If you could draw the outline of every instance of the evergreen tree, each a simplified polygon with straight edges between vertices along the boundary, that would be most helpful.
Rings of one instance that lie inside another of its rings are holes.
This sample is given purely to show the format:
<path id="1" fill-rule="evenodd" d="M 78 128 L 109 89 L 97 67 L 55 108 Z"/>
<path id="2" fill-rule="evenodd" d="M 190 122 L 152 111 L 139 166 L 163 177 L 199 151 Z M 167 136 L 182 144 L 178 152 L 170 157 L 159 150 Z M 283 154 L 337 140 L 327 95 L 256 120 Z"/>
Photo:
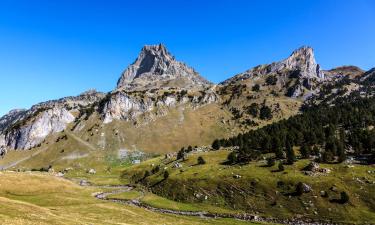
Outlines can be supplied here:
<path id="1" fill-rule="evenodd" d="M 300 151 L 302 158 L 309 158 L 311 150 L 311 147 L 310 146 L 306 146 L 304 143 L 300 148 Z"/>
<path id="2" fill-rule="evenodd" d="M 212 148 L 215 150 L 219 150 L 220 148 L 220 143 L 218 139 L 215 139 L 212 145 Z"/>

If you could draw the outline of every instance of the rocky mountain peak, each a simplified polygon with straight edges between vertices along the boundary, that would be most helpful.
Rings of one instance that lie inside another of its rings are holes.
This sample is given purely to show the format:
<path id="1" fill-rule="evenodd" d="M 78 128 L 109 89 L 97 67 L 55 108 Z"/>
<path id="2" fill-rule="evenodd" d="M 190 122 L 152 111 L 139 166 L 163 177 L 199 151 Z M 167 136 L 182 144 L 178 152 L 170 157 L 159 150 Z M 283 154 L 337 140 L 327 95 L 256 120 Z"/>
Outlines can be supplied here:
<path id="1" fill-rule="evenodd" d="M 293 72 L 298 78 L 307 79 L 324 80 L 325 76 L 319 65 L 316 62 L 313 49 L 307 46 L 304 46 L 292 52 L 292 54 L 287 58 L 281 61 L 271 63 L 271 64 L 260 65 L 248 70 L 233 77 L 221 83 L 222 84 L 226 84 L 247 79 L 254 77 L 260 76 L 264 76 L 276 74 L 281 75 L 285 75 Z"/>
<path id="2" fill-rule="evenodd" d="M 163 44 L 157 45 L 147 45 L 143 47 L 138 57 L 133 64 L 130 65 L 122 74 L 117 84 L 117 89 L 144 89 L 166 87 L 182 87 L 205 86 L 211 84 L 199 75 L 193 68 L 189 67 L 183 63 L 178 61 L 171 55 Z"/>
<path id="3" fill-rule="evenodd" d="M 292 52 L 292 54 L 286 59 L 276 64 L 278 68 L 277 67 L 278 70 L 286 68 L 286 69 L 293 70 L 299 70 L 302 77 L 315 78 L 324 78 L 324 73 L 320 70 L 320 66 L 316 62 L 313 49 L 312 48 L 307 46 L 304 46 Z"/>

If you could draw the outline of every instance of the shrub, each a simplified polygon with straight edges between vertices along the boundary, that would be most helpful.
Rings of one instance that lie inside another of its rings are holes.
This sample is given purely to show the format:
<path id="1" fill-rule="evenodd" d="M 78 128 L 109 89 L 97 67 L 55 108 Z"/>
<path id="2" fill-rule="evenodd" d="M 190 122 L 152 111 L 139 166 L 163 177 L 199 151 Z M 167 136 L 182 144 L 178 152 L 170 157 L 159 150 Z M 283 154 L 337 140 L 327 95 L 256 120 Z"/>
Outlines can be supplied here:
<path id="1" fill-rule="evenodd" d="M 227 157 L 227 161 L 229 164 L 233 164 L 237 162 L 237 154 L 236 152 L 232 152 L 230 153 L 229 153 Z"/>
<path id="2" fill-rule="evenodd" d="M 147 170 L 146 169 L 144 176 L 144 178 L 146 178 L 151 175 L 149 171 Z"/>
<path id="3" fill-rule="evenodd" d="M 280 171 L 284 171 L 284 166 L 282 162 L 281 161 L 278 165 L 279 172 Z"/>
<path id="4" fill-rule="evenodd" d="M 296 186 L 296 190 L 295 191 L 297 195 L 302 195 L 304 192 L 304 186 L 303 188 L 304 184 L 301 182 L 299 182 Z"/>
<path id="5" fill-rule="evenodd" d="M 220 144 L 218 139 L 214 140 L 214 141 L 212 145 L 212 148 L 216 150 L 219 150 L 220 148 Z"/>
<path id="6" fill-rule="evenodd" d="M 202 156 L 199 156 L 197 160 L 198 164 L 201 165 L 206 164 L 206 162 Z"/>
<path id="7" fill-rule="evenodd" d="M 278 80 L 276 76 L 270 76 L 266 78 L 266 84 L 269 85 L 276 85 L 277 81 Z"/>
<path id="8" fill-rule="evenodd" d="M 264 120 L 268 120 L 272 119 L 272 112 L 270 108 L 267 106 L 265 105 L 261 107 L 260 110 L 260 119 Z"/>
<path id="9" fill-rule="evenodd" d="M 267 166 L 270 167 L 274 166 L 275 164 L 275 160 L 274 159 L 270 157 L 270 158 L 267 159 Z"/>
<path id="10" fill-rule="evenodd" d="M 165 171 L 163 175 L 164 179 L 167 179 L 169 176 L 169 172 L 167 171 Z"/>
<path id="11" fill-rule="evenodd" d="M 257 92 L 260 90 L 260 85 L 259 84 L 255 84 L 252 88 L 252 91 Z"/>
<path id="12" fill-rule="evenodd" d="M 160 166 L 159 165 L 155 167 L 151 170 L 152 174 L 156 174 L 157 173 L 160 171 Z"/>
<path id="13" fill-rule="evenodd" d="M 348 202 L 349 200 L 349 195 L 344 191 L 340 193 L 340 202 L 343 204 Z"/>

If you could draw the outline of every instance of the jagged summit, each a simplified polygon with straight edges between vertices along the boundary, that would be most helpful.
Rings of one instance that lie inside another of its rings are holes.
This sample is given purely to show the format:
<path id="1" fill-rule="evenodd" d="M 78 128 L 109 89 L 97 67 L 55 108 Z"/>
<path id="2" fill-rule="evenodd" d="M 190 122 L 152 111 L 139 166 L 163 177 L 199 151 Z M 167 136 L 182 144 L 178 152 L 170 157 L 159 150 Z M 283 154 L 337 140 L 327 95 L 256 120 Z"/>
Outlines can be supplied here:
<path id="1" fill-rule="evenodd" d="M 314 78 L 324 78 L 324 73 L 320 70 L 320 66 L 316 62 L 313 49 L 312 48 L 307 46 L 304 46 L 294 51 L 293 52 L 288 58 L 279 63 L 277 63 L 277 65 L 276 69 L 279 70 L 285 68 L 290 70 L 297 69 L 300 71 L 301 76 L 305 77 Z"/>
<path id="2" fill-rule="evenodd" d="M 313 49 L 307 46 L 302 46 L 302 47 L 292 52 L 292 54 L 287 58 L 283 60 L 278 62 L 274 62 L 270 64 L 262 65 L 257 66 L 253 68 L 235 76 L 221 83 L 224 84 L 239 80 L 246 79 L 255 76 L 271 74 L 277 74 L 281 75 L 291 71 L 297 71 L 300 78 L 311 78 L 320 80 L 325 78 L 323 71 L 321 71 L 320 66 L 316 62 Z"/>
<path id="3" fill-rule="evenodd" d="M 123 73 L 117 83 L 117 89 L 141 89 L 167 87 L 175 87 L 188 88 L 206 86 L 210 84 L 210 83 L 198 74 L 193 68 L 189 67 L 183 63 L 175 60 L 174 56 L 171 55 L 163 44 L 157 45 L 147 45 L 143 47 L 138 57 L 133 64 L 130 65 Z"/>

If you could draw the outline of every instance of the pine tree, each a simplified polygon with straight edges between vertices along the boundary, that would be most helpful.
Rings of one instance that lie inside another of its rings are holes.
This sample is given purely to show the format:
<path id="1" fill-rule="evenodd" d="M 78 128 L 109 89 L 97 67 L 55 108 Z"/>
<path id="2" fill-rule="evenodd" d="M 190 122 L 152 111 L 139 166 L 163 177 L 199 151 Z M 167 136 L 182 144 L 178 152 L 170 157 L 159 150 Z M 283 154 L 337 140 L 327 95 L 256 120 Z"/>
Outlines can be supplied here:
<path id="1" fill-rule="evenodd" d="M 219 150 L 220 148 L 220 143 L 218 139 L 215 139 L 212 145 L 212 148 L 215 150 Z"/>
<path id="2" fill-rule="evenodd" d="M 310 146 L 306 146 L 304 143 L 300 148 L 300 151 L 302 158 L 309 158 L 311 150 L 311 147 Z"/>

